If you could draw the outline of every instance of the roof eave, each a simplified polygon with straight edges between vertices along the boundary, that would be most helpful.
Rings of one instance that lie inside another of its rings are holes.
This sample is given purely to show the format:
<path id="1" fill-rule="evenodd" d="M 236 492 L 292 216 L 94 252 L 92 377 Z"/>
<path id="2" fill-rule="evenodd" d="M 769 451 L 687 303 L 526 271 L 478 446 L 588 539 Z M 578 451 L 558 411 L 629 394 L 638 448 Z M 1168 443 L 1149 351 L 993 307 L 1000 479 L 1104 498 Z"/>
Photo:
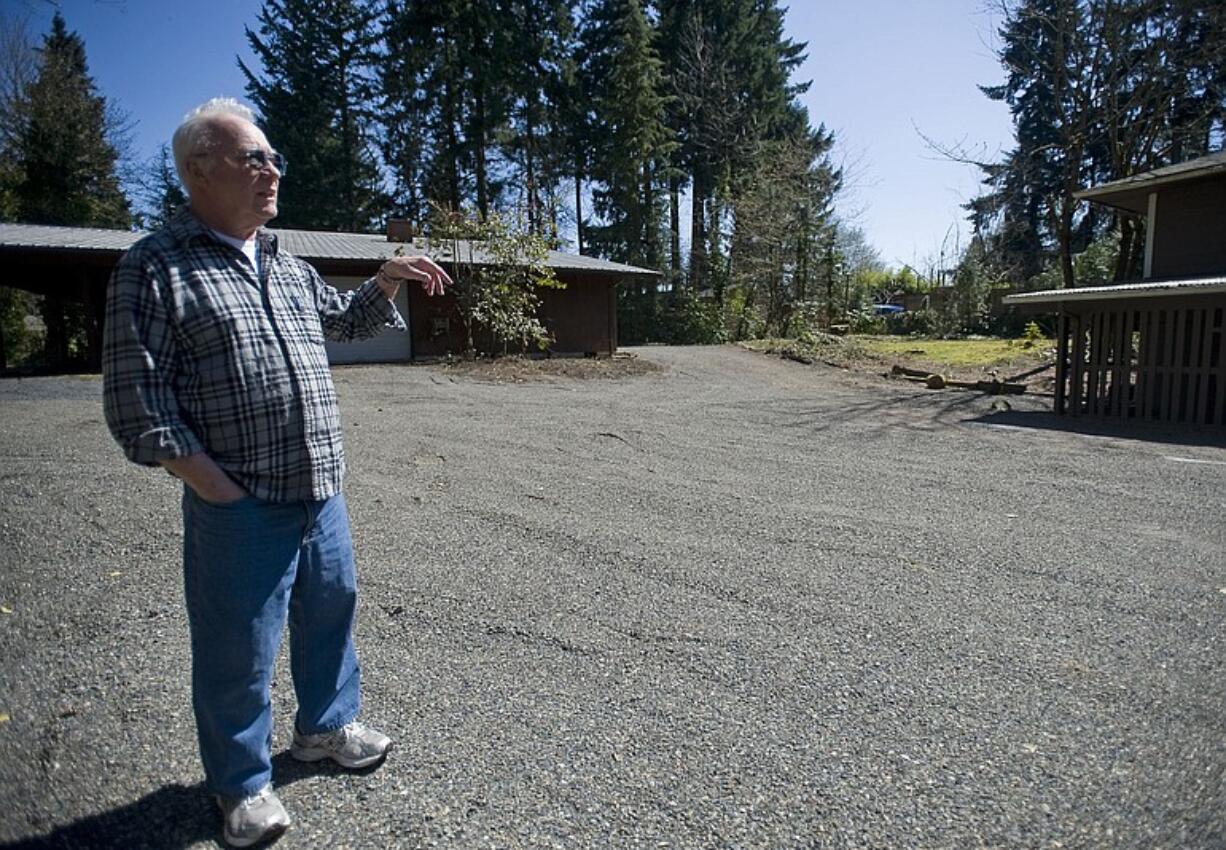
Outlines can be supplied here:
<path id="1" fill-rule="evenodd" d="M 1016 306 L 1102 300 L 1151 298 L 1226 294 L 1226 278 L 1211 278 L 1123 284 L 1109 286 L 1073 288 L 1016 294 L 1004 297 L 1003 303 Z"/>
<path id="2" fill-rule="evenodd" d="M 1142 215 L 1146 214 L 1148 194 L 1158 188 L 1174 184 L 1226 176 L 1226 162 L 1211 162 L 1199 168 L 1164 175 L 1152 174 L 1136 175 L 1096 186 L 1074 193 L 1075 198 L 1094 202 Z"/>

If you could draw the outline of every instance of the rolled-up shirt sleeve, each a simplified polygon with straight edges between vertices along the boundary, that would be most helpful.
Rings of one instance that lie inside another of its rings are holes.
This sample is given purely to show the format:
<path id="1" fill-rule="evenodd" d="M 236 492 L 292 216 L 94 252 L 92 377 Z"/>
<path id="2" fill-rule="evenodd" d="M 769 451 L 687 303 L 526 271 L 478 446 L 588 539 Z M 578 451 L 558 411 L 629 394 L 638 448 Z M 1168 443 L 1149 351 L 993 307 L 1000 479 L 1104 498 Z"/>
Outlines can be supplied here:
<path id="1" fill-rule="evenodd" d="M 176 372 L 177 342 L 168 309 L 165 274 L 154 264 L 147 264 L 138 257 L 124 257 L 112 275 L 108 289 L 103 348 L 104 408 L 108 428 L 130 461 L 153 467 L 163 461 L 191 455 L 205 450 L 202 442 L 185 421 L 174 391 L 167 379 Z"/>
<path id="2" fill-rule="evenodd" d="M 386 296 L 373 278 L 367 281 L 354 290 L 343 292 L 339 291 L 322 280 L 314 269 L 310 269 L 315 290 L 315 299 L 325 337 L 332 341 L 343 342 L 370 337 L 389 327 L 401 331 L 406 330 L 406 323 L 393 302 Z"/>

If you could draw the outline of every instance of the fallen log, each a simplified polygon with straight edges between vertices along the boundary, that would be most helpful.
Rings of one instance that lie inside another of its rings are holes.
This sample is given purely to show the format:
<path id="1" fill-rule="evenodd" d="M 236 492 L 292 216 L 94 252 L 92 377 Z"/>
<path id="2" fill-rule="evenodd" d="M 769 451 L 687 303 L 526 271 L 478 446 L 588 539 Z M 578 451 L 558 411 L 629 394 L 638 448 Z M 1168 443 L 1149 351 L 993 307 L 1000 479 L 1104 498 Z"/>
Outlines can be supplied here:
<path id="1" fill-rule="evenodd" d="M 1009 383 L 998 380 L 958 381 L 947 380 L 946 385 L 962 388 L 973 389 L 993 395 L 1001 395 L 1024 394 L 1026 390 L 1025 384 Z"/>
<path id="2" fill-rule="evenodd" d="M 914 382 L 923 383 L 930 389 L 941 389 L 952 387 L 975 390 L 994 395 L 1025 394 L 1026 388 L 1025 384 L 1007 382 L 997 379 L 970 381 L 955 380 L 927 371 L 914 369 L 895 364 L 892 369 L 892 374 Z"/>

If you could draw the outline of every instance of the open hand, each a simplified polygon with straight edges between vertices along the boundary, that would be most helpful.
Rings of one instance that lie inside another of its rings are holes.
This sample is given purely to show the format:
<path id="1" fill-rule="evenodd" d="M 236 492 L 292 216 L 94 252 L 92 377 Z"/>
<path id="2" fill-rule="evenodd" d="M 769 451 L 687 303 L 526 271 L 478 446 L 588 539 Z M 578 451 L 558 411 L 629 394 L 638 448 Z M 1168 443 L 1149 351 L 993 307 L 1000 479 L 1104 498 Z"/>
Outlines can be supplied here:
<path id="1" fill-rule="evenodd" d="M 394 297 L 402 281 L 420 281 L 427 295 L 440 295 L 444 293 L 445 287 L 452 284 L 452 280 L 446 272 L 430 258 L 423 255 L 394 257 L 385 262 L 378 272 L 376 280 L 389 299 Z"/>

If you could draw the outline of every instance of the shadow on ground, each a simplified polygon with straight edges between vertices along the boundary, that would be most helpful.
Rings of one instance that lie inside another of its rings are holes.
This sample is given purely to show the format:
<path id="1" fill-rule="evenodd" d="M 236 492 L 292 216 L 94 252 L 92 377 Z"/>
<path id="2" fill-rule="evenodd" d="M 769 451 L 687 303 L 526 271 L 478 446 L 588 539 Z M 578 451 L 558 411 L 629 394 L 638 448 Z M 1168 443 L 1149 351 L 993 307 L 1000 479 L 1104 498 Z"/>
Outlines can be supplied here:
<path id="1" fill-rule="evenodd" d="M 0 850 L 79 850 L 84 847 L 102 850 L 145 848 L 152 850 L 178 850 L 211 840 L 221 847 L 221 821 L 216 804 L 202 782 L 188 787 L 177 783 L 164 786 L 128 804 L 78 820 L 58 828 L 49 834 L 0 845 Z M 378 766 L 362 771 L 345 771 L 330 762 L 304 763 L 295 761 L 286 750 L 273 758 L 274 787 L 280 789 L 312 776 L 345 773 L 372 773 Z"/>
<path id="2" fill-rule="evenodd" d="M 1067 433 L 1188 446 L 1200 446 L 1226 448 L 1226 430 L 1192 426 L 1164 425 L 1132 421 L 1123 422 L 1115 420 L 1060 415 L 1047 411 L 1010 411 L 993 412 L 967 421 L 990 425 L 1054 431 Z"/>

